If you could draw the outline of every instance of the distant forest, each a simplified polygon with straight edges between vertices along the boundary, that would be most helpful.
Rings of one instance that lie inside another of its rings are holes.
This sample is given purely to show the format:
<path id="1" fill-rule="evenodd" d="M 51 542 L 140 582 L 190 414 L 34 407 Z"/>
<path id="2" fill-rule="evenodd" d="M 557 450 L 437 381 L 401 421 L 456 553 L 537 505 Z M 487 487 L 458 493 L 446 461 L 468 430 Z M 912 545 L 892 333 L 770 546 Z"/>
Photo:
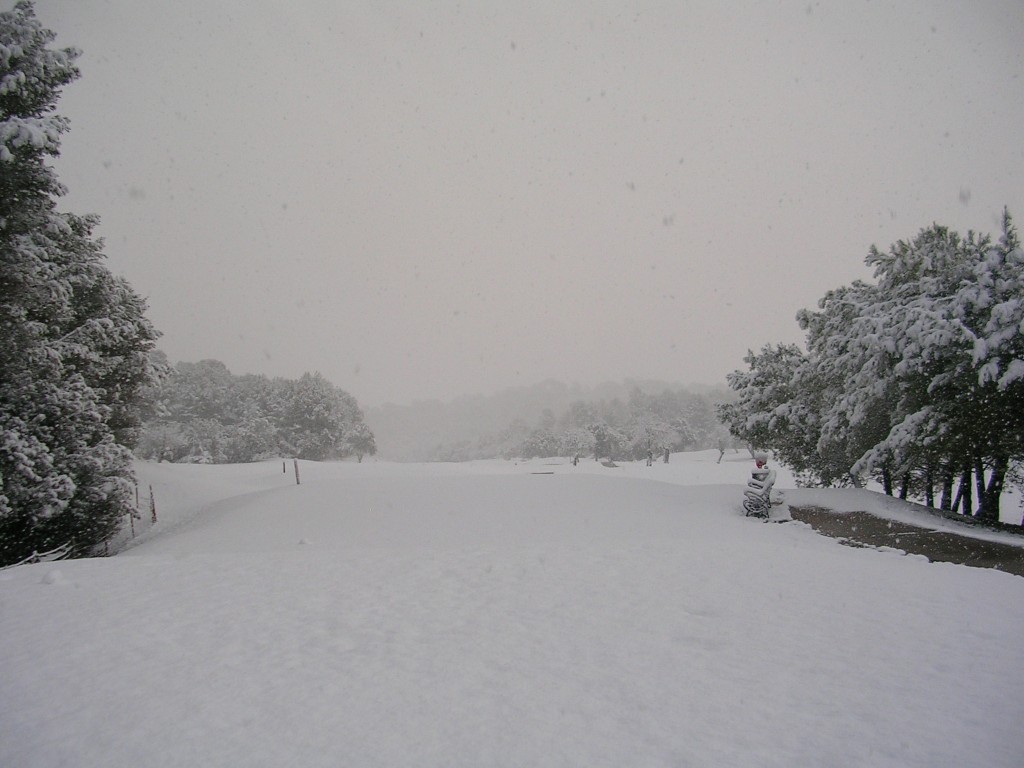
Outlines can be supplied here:
<path id="1" fill-rule="evenodd" d="M 244 463 L 277 456 L 290 456 L 314 460 L 342 459 L 354 455 L 358 460 L 376 453 L 375 440 L 355 399 L 318 373 L 306 373 L 296 380 L 248 374 L 235 375 L 219 360 L 204 360 L 196 363 L 182 362 L 171 368 L 164 360 L 159 362 L 166 373 L 147 395 L 149 403 L 144 425 L 134 452 L 140 458 L 193 463 Z"/>
<path id="2" fill-rule="evenodd" d="M 494 395 L 461 397 L 446 404 L 433 399 L 404 406 L 390 404 L 366 410 L 366 420 L 375 435 L 383 458 L 404 461 L 463 461 L 472 459 L 571 456 L 623 459 L 644 458 L 649 451 L 659 456 L 666 449 L 673 451 L 713 447 L 733 441 L 716 417 L 715 405 L 735 398 L 725 386 L 717 388 L 691 386 L 655 381 L 629 380 L 586 388 L 549 379 L 533 386 L 510 388 Z"/>

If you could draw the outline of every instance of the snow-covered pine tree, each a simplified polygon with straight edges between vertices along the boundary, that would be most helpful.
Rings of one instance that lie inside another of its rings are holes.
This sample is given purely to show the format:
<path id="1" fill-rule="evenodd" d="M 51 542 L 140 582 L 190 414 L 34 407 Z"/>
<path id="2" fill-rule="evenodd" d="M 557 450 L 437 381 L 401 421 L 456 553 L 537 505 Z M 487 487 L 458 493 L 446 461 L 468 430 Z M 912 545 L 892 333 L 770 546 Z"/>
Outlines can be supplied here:
<path id="1" fill-rule="evenodd" d="M 889 493 L 921 497 L 934 507 L 936 486 L 941 492 L 938 507 L 957 508 L 973 516 L 976 493 L 979 519 L 998 521 L 1000 493 L 1012 467 L 1024 461 L 1024 256 L 1007 211 L 999 244 L 970 232 L 965 238 L 938 224 L 923 230 L 912 240 L 896 242 L 886 253 L 872 248 L 865 262 L 875 268 L 876 284 L 860 282 L 828 292 L 815 311 L 800 311 L 798 321 L 807 334 L 807 355 L 782 347 L 747 356 L 750 372 L 734 371 L 727 379 L 739 396 L 736 402 L 720 407 L 720 416 L 735 436 L 757 446 L 772 447 L 783 462 L 818 483 L 833 484 L 870 472 L 878 473 Z M 956 478 L 961 479 L 955 500 L 953 493 Z"/>
<path id="2" fill-rule="evenodd" d="M 819 431 L 815 458 L 810 460 L 820 481 L 829 484 L 859 483 L 858 474 L 849 470 L 862 455 L 877 444 L 888 432 L 895 398 L 891 373 L 893 355 L 880 341 L 882 318 L 874 309 L 883 299 L 877 287 L 857 281 L 850 286 L 829 291 L 819 302 L 819 311 L 802 310 L 797 315 L 798 322 L 807 334 L 808 359 L 798 372 L 793 388 L 806 400 L 813 392 Z M 885 481 L 891 488 L 890 466 L 886 463 L 882 468 Z"/>
<path id="3" fill-rule="evenodd" d="M 820 405 L 825 383 L 814 379 L 814 370 L 809 368 L 809 357 L 795 344 L 767 344 L 757 353 L 750 350 L 744 360 L 750 370 L 736 370 L 726 376 L 729 386 L 738 394 L 735 402 L 722 404 L 717 407 L 719 418 L 735 439 L 749 447 L 771 450 L 779 460 L 794 470 L 804 481 L 828 484 L 835 479 L 833 467 L 823 467 L 817 448 L 820 431 Z"/>
<path id="4" fill-rule="evenodd" d="M 355 400 L 351 395 L 335 386 L 318 372 L 312 374 L 307 372 L 299 380 L 286 382 L 280 428 L 286 440 L 293 446 L 298 457 L 316 461 L 345 457 L 348 451 L 346 437 L 351 428 L 362 421 L 362 413 Z"/>
<path id="5" fill-rule="evenodd" d="M 971 275 L 971 269 L 987 242 L 970 233 L 964 238 L 947 228 L 937 225 L 922 230 L 912 241 L 899 241 L 884 253 L 872 248 L 866 260 L 878 280 L 876 301 L 862 309 L 861 327 L 867 321 L 878 331 L 870 338 L 876 354 L 888 363 L 873 372 L 892 393 L 889 412 L 890 430 L 857 462 L 855 472 L 885 465 L 898 476 L 901 497 L 910 489 L 934 503 L 934 484 L 941 486 L 941 508 L 950 508 L 954 478 L 966 472 L 968 484 L 978 439 L 977 426 L 963 405 L 973 400 L 977 386 L 969 352 L 972 335 L 969 322 L 957 312 L 954 297 L 958 286 Z M 846 334 L 855 334 L 856 324 Z"/>
<path id="6" fill-rule="evenodd" d="M 1004 209 L 1001 236 L 998 243 L 986 249 L 974 265 L 973 280 L 962 282 L 956 296 L 957 312 L 967 320 L 976 322 L 971 359 L 978 369 L 976 385 L 979 395 L 971 406 L 973 424 L 985 432 L 984 449 L 974 458 L 981 517 L 993 521 L 998 520 L 1000 493 L 1012 465 L 1024 463 L 1024 251 L 1008 210 Z M 982 484 L 982 471 L 988 469 L 988 481 Z"/>
<path id="7" fill-rule="evenodd" d="M 977 287 L 973 290 L 967 289 L 962 297 L 965 305 L 976 312 L 987 310 L 987 322 L 977 335 L 974 347 L 974 361 L 981 365 L 980 378 L 981 383 L 995 382 L 1000 392 L 1024 385 L 1024 251 L 1008 210 L 1003 210 L 1002 231 L 999 244 L 987 250 L 983 259 L 975 265 L 974 274 Z"/>
<path id="8" fill-rule="evenodd" d="M 361 462 L 364 456 L 368 455 L 371 456 L 375 455 L 377 451 L 375 438 L 369 427 L 363 421 L 359 421 L 349 426 L 346 435 L 345 442 L 347 451 L 357 457 L 357 461 Z"/>
<path id="9" fill-rule="evenodd" d="M 57 156 L 68 121 L 54 112 L 61 88 L 78 77 L 75 48 L 53 49 L 54 33 L 40 26 L 31 3 L 24 0 L 0 15 L 0 564 L 15 562 L 32 553 L 71 543 L 78 554 L 86 554 L 113 534 L 132 504 L 130 450 L 124 445 L 134 438 L 138 420 L 138 394 L 154 375 L 148 355 L 158 334 L 144 317 L 145 304 L 124 280 L 112 276 L 102 263 L 101 244 L 91 236 L 96 219 L 57 212 L 56 201 L 65 191 L 46 159 Z"/>

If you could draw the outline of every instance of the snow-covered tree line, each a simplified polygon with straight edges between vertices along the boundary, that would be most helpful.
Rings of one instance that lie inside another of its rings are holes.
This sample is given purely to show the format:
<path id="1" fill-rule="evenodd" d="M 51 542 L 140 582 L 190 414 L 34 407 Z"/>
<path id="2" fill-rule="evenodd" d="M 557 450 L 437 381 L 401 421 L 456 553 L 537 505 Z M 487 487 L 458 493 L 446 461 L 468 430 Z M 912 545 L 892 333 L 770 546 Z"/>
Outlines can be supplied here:
<path id="1" fill-rule="evenodd" d="M 360 462 L 364 456 L 376 454 L 375 436 L 363 421 L 363 413 L 353 397 L 318 373 L 307 373 L 297 380 L 256 375 L 233 375 L 221 361 L 205 360 L 197 363 L 180 362 L 150 391 L 151 407 L 136 452 L 141 458 L 194 463 L 242 463 L 278 456 L 292 456 L 313 460 L 335 459 L 355 455 Z"/>
<path id="2" fill-rule="evenodd" d="M 103 263 L 102 242 L 91 235 L 98 219 L 57 211 L 57 199 L 66 192 L 48 161 L 57 156 L 69 121 L 54 113 L 61 89 L 79 76 L 75 48 L 53 49 L 55 34 L 39 25 L 31 2 L 18 2 L 11 11 L 0 13 L 0 564 L 15 562 L 30 554 L 70 543 L 82 555 L 111 536 L 133 505 L 131 446 L 140 425 L 139 393 L 155 376 L 149 353 L 158 335 L 144 315 L 145 303 L 124 279 L 113 276 Z"/>
<path id="3" fill-rule="evenodd" d="M 768 448 L 811 483 L 830 485 L 857 484 L 867 477 L 877 477 L 888 493 L 923 499 L 927 504 L 994 522 L 999 520 L 999 498 L 1005 483 L 1015 478 L 1024 459 L 1024 251 L 1008 211 L 1004 211 L 999 240 L 969 232 L 965 237 L 937 224 L 920 232 L 913 240 L 896 242 L 885 254 L 872 247 L 865 261 L 874 268 L 874 283 L 858 281 L 825 294 L 816 311 L 802 310 L 796 318 L 806 334 L 806 351 L 794 345 L 769 345 L 745 358 L 749 370 L 732 372 L 727 379 L 739 398 L 718 410 L 734 436 L 757 447 Z"/>
<path id="4" fill-rule="evenodd" d="M 547 408 L 534 425 L 518 418 L 498 433 L 481 437 L 475 444 L 468 441 L 458 445 L 440 446 L 436 458 L 443 460 L 464 460 L 474 458 L 494 458 L 593 457 L 597 459 L 636 460 L 652 454 L 659 458 L 666 450 L 675 451 L 714 446 L 725 436 L 716 418 L 713 405 L 704 397 L 684 390 L 667 390 L 651 395 L 634 386 L 627 401 L 617 398 L 596 401 L 576 400 L 559 417 Z"/>

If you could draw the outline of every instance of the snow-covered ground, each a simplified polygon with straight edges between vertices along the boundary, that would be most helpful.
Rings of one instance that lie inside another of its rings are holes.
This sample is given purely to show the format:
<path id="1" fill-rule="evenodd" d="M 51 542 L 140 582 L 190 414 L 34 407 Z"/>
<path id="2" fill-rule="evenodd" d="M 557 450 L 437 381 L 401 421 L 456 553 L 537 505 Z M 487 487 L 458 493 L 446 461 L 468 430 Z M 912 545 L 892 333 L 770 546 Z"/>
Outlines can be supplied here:
<path id="1" fill-rule="evenodd" d="M 302 485 L 295 485 L 291 462 L 233 466 L 139 465 L 143 504 L 152 484 L 160 517 L 116 557 L 25 566 L 0 572 L 0 766 L 12 766 L 670 766 L 1013 766 L 1024 765 L 1024 579 L 1001 572 L 928 561 L 896 552 L 844 547 L 801 524 L 767 525 L 741 516 L 739 499 L 751 465 L 745 456 L 713 452 L 673 456 L 671 464 L 603 466 L 592 461 L 410 465 L 382 463 L 300 464 Z M 780 471 L 786 499 L 914 517 L 914 509 L 869 492 L 801 491 Z"/>

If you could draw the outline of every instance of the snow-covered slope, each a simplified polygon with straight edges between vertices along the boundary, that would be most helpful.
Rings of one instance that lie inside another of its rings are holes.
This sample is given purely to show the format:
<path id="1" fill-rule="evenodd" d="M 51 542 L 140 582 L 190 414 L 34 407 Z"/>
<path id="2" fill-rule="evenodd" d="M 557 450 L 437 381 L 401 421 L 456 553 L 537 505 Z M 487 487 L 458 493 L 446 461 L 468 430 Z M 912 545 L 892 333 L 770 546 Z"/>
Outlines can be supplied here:
<path id="1" fill-rule="evenodd" d="M 144 494 L 153 486 L 161 520 L 117 557 L 26 566 L 0 573 L 0 766 L 728 765 L 1019 766 L 1023 755 L 1024 680 L 1019 645 L 1024 629 L 1024 578 L 888 552 L 845 548 L 800 524 L 766 525 L 742 517 L 738 505 L 749 462 L 715 453 L 674 457 L 668 466 L 483 462 L 464 465 L 300 464 L 302 485 L 281 462 L 229 467 L 139 466 Z M 803 494 L 780 472 L 786 494 Z"/>

